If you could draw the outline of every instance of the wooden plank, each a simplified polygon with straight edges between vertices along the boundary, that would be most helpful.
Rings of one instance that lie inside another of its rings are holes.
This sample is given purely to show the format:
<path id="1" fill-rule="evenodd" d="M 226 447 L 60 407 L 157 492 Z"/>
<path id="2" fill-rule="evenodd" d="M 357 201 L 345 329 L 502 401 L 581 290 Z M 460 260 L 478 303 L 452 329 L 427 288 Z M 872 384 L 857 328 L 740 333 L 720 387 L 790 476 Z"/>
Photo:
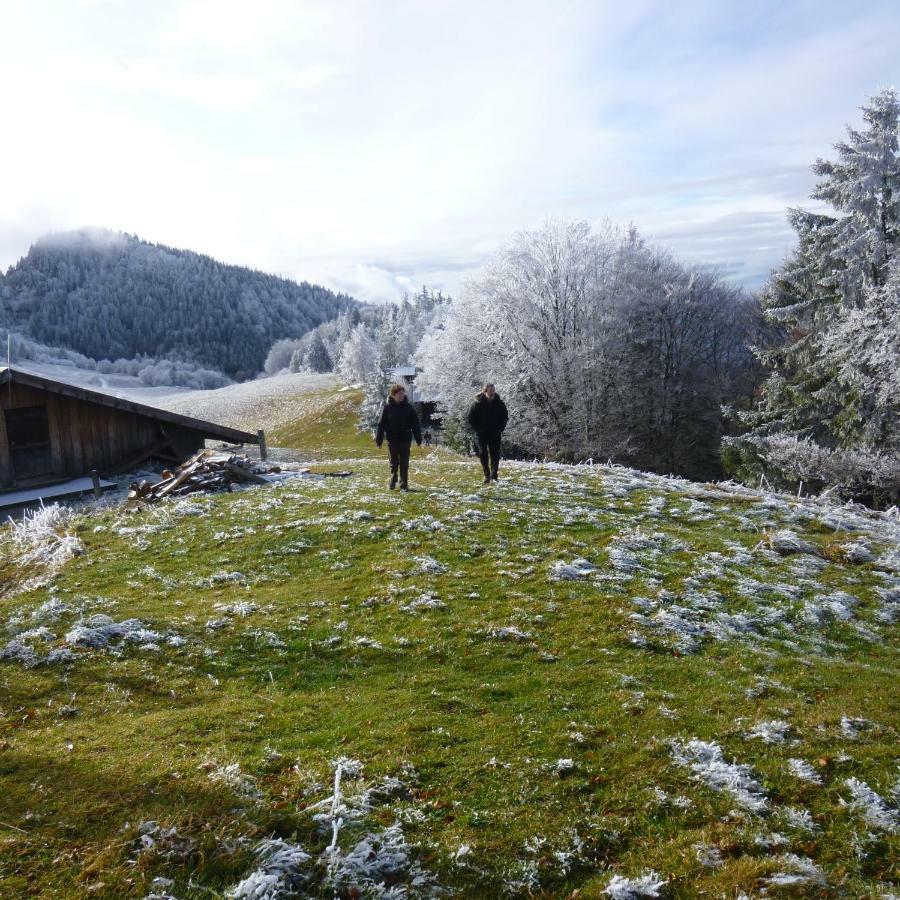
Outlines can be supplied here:
<path id="1" fill-rule="evenodd" d="M 65 473 L 65 464 L 60 433 L 59 411 L 60 401 L 58 397 L 49 394 L 48 399 L 48 421 L 50 433 L 52 462 L 53 461 L 53 472 L 61 476 Z"/>

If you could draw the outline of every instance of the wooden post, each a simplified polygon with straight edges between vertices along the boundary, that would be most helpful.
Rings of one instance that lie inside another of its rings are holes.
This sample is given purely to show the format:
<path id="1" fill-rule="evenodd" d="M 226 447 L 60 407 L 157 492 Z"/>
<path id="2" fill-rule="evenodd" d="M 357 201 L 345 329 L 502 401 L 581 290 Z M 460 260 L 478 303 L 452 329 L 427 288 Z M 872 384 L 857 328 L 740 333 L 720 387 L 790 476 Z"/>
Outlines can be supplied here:
<path id="1" fill-rule="evenodd" d="M 98 500 L 101 498 L 101 490 L 99 473 L 97 469 L 92 469 L 90 474 L 92 479 L 95 499 Z"/>
<path id="2" fill-rule="evenodd" d="M 260 459 L 264 462 L 267 458 L 267 448 L 264 430 L 260 429 L 257 433 L 260 451 Z"/>

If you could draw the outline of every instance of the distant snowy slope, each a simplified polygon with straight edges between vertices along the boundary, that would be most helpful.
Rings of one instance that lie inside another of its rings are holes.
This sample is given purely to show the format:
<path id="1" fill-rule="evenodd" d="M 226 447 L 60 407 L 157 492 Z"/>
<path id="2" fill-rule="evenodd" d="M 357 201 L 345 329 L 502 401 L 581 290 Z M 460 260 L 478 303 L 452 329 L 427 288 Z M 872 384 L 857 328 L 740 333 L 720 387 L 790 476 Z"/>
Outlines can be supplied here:
<path id="1" fill-rule="evenodd" d="M 293 374 L 288 373 L 207 391 L 178 391 L 156 395 L 152 402 L 166 409 L 236 428 L 252 431 L 259 429 L 273 430 L 288 425 L 305 414 L 314 400 L 324 392 L 332 392 L 339 387 L 340 381 L 331 375 Z"/>

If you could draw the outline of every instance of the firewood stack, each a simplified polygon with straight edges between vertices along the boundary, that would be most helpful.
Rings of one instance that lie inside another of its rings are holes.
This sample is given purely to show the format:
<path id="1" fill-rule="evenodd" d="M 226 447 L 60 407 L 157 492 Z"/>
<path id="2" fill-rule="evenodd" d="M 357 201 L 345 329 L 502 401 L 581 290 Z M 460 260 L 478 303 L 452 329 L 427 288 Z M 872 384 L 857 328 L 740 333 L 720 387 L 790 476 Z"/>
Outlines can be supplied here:
<path id="1" fill-rule="evenodd" d="M 126 506 L 136 509 L 168 497 L 178 497 L 197 492 L 231 491 L 233 483 L 245 483 L 268 484 L 264 474 L 275 474 L 281 471 L 278 466 L 262 468 L 248 457 L 207 449 L 199 452 L 173 471 L 165 470 L 162 474 L 162 480 L 155 483 L 144 481 L 131 483 Z"/>

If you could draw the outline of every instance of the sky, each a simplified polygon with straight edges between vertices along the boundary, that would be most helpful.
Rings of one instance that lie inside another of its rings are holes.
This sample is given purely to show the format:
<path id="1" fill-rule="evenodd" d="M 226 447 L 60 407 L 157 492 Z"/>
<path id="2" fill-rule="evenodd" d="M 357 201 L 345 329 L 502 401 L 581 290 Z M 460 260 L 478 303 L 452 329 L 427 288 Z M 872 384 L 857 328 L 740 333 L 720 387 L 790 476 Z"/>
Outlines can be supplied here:
<path id="1" fill-rule="evenodd" d="M 629 224 L 691 263 L 714 266 L 752 290 L 794 246 L 785 209 L 806 204 L 816 181 L 808 167 L 860 120 L 859 107 L 881 87 L 900 87 L 900 8 L 895 0 L 740 0 L 323 0 L 57 0 L 0 0 L 0 270 L 16 262 L 42 233 L 80 227 L 106 227 L 291 278 L 318 282 L 369 301 L 393 300 L 424 285 L 452 293 L 516 232 L 556 217 Z"/>

